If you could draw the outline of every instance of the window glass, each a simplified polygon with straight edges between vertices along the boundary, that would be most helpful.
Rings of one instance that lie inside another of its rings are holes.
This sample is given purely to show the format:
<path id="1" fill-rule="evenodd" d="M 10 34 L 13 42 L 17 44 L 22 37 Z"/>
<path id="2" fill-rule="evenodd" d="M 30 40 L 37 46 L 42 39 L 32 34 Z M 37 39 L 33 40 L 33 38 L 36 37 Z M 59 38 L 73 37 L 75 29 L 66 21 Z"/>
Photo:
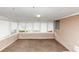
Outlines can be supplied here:
<path id="1" fill-rule="evenodd" d="M 33 32 L 40 32 L 40 23 L 36 22 L 34 23 L 33 24 Z"/>
<path id="2" fill-rule="evenodd" d="M 43 32 L 47 32 L 47 23 L 41 23 L 40 26 L 41 24 L 40 31 Z"/>
<path id="3" fill-rule="evenodd" d="M 53 27 L 53 23 L 51 22 L 40 22 L 42 23 L 38 22 L 31 22 L 27 23 L 26 24 L 24 23 L 20 23 L 19 26 L 20 31 L 21 30 L 25 30 L 27 32 L 53 32 L 54 31 Z"/>
<path id="4" fill-rule="evenodd" d="M 25 23 L 19 23 L 19 30 L 25 30 Z"/>
<path id="5" fill-rule="evenodd" d="M 53 23 L 48 23 L 48 32 L 53 32 L 54 31 L 53 27 Z"/>
<path id="6" fill-rule="evenodd" d="M 1 38 L 10 34 L 9 26 L 9 22 L 7 21 L 1 21 L 0 19 L 0 38 Z"/>
<path id="7" fill-rule="evenodd" d="M 32 32 L 32 23 L 26 23 L 26 32 Z"/>
<path id="8" fill-rule="evenodd" d="M 15 22 L 11 22 L 11 34 L 18 32 L 17 31 L 17 23 Z"/>

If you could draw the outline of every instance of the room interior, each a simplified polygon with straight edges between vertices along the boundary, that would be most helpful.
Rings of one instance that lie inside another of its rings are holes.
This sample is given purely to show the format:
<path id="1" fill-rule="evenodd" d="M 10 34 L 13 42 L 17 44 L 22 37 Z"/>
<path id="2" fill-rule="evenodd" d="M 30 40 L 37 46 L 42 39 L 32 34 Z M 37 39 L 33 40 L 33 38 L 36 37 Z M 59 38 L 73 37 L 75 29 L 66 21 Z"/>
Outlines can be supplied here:
<path id="1" fill-rule="evenodd" d="M 79 8 L 77 7 L 0 7 L 0 51 L 3 52 L 78 52 L 79 50 L 79 35 L 78 37 L 79 33 L 78 34 L 79 27 Z"/>

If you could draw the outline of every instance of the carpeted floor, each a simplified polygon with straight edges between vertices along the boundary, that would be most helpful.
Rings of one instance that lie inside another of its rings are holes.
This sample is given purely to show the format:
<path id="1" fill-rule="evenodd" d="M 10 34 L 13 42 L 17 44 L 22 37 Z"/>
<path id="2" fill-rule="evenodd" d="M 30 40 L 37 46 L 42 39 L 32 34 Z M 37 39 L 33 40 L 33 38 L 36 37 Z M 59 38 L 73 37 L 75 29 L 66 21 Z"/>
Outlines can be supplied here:
<path id="1" fill-rule="evenodd" d="M 2 52 L 58 52 L 69 51 L 55 40 L 53 39 L 46 40 L 48 39 L 42 40 L 36 40 L 30 39 L 26 40 L 20 39 L 18 40 L 12 44 L 8 47 L 3 50 Z"/>

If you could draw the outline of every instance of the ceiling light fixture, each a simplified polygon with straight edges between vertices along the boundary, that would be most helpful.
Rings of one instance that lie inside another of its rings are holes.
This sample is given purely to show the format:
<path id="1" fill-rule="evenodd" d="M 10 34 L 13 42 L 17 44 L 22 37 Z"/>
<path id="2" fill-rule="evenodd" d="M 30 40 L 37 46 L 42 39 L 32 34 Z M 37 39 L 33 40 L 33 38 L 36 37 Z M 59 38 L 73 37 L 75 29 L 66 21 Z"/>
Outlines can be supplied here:
<path id="1" fill-rule="evenodd" d="M 36 17 L 40 17 L 39 13 L 37 16 L 36 14 Z"/>

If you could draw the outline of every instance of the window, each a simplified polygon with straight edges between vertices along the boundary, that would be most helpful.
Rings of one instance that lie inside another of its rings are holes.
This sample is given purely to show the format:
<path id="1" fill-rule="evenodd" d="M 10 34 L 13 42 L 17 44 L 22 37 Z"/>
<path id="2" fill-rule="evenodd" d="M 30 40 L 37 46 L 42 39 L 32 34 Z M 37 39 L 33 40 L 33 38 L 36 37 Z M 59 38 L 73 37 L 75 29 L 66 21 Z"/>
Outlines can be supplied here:
<path id="1" fill-rule="evenodd" d="M 19 30 L 25 30 L 25 23 L 19 23 Z"/>
<path id="2" fill-rule="evenodd" d="M 18 32 L 17 31 L 17 23 L 15 22 L 11 22 L 11 34 Z"/>
<path id="3" fill-rule="evenodd" d="M 9 25 L 10 23 L 7 21 L 1 21 L 0 19 L 0 38 L 1 38 L 10 34 Z"/>
<path id="4" fill-rule="evenodd" d="M 40 26 L 41 24 L 40 31 L 41 32 L 47 32 L 47 23 L 41 23 Z"/>
<path id="5" fill-rule="evenodd" d="M 22 30 L 22 33 L 24 29 L 26 32 L 53 32 L 54 31 L 53 27 L 53 23 L 51 22 L 46 23 L 48 22 L 28 22 L 30 23 L 26 22 L 28 23 L 19 23 L 19 30 Z"/>
<path id="6" fill-rule="evenodd" d="M 54 31 L 53 24 L 54 23 L 48 23 L 48 32 L 53 32 Z"/>
<path id="7" fill-rule="evenodd" d="M 60 29 L 60 20 L 56 20 L 55 22 L 54 20 L 54 29 L 56 30 Z"/>
<path id="8" fill-rule="evenodd" d="M 32 32 L 32 23 L 26 23 L 26 31 L 28 32 Z"/>
<path id="9" fill-rule="evenodd" d="M 37 23 L 33 23 L 33 32 L 40 32 L 40 23 L 36 22 Z"/>

